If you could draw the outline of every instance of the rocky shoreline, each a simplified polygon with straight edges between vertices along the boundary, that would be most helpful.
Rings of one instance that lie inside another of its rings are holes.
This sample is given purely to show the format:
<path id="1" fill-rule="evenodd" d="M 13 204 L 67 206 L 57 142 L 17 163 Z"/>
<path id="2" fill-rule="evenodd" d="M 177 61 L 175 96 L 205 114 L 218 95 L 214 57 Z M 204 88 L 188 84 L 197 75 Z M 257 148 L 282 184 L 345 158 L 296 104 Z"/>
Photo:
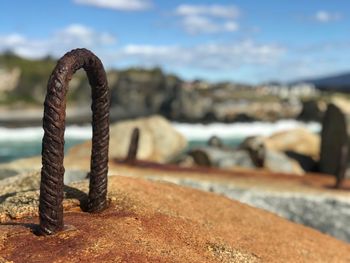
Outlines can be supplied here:
<path id="1" fill-rule="evenodd" d="M 332 103 L 338 105 L 348 113 L 350 106 L 349 101 L 338 95 L 330 97 L 309 99 L 302 101 L 295 102 L 281 101 L 275 99 L 264 101 L 258 98 L 240 99 L 238 94 L 236 99 L 222 101 L 211 97 L 214 91 L 210 90 L 205 93 L 197 88 L 193 88 L 193 90 L 184 90 L 182 87 L 179 92 L 184 93 L 192 92 L 197 95 L 192 95 L 186 94 L 179 97 L 175 97 L 150 111 L 145 104 L 142 92 L 137 93 L 141 98 L 137 101 L 131 102 L 127 105 L 113 104 L 110 110 L 110 118 L 111 122 L 134 119 L 156 115 L 160 115 L 171 121 L 193 124 L 225 123 L 260 122 L 273 123 L 282 120 L 296 120 L 306 122 L 321 122 L 327 108 L 327 104 Z M 42 106 L 18 103 L 11 106 L 4 105 L 0 106 L 0 126 L 7 127 L 22 127 L 41 126 L 42 120 Z M 66 124 L 83 125 L 91 123 L 91 110 L 89 106 L 90 100 L 83 103 L 68 103 Z M 229 96 L 234 96 L 235 92 L 231 92 L 230 89 L 223 88 L 223 93 Z M 129 105 L 138 105 L 138 109 L 131 109 Z M 206 101 L 208 101 L 206 106 L 198 105 Z M 133 100 L 127 96 L 126 101 Z M 126 95 L 132 91 L 126 91 Z"/>
<path id="2" fill-rule="evenodd" d="M 111 93 L 111 121 L 150 116 L 156 114 L 161 115 L 172 121 L 195 123 L 205 123 L 218 122 L 225 123 L 258 121 L 271 122 L 283 119 L 298 119 L 308 121 L 321 121 L 326 105 L 335 96 L 321 92 L 314 87 L 306 84 L 293 85 L 271 84 L 251 85 L 225 82 L 221 83 L 211 83 L 203 80 L 185 81 L 176 76 L 164 72 L 158 68 L 152 69 L 132 69 L 120 71 L 112 70 L 106 72 Z M 28 69 L 22 68 L 8 68 L 4 65 L 5 73 L 18 72 L 13 75 L 14 79 L 8 87 L 0 92 L 0 102 L 2 106 L 0 110 L 0 125 L 39 125 L 42 117 L 41 111 L 46 92 L 47 78 L 55 61 L 44 61 L 47 65 L 44 72 L 31 72 L 34 77 L 27 79 L 21 74 Z M 91 116 L 89 105 L 91 104 L 91 91 L 84 75 L 79 72 L 72 79 L 67 99 L 67 105 L 71 112 L 67 114 L 67 122 L 76 124 L 89 123 Z M 41 61 L 30 61 L 39 65 Z M 338 94 L 339 97 L 347 97 L 343 94 Z"/>
<path id="3" fill-rule="evenodd" d="M 265 137 L 259 136 L 246 139 L 239 147 L 233 148 L 224 145 L 219 138 L 211 138 L 206 146 L 186 150 L 187 142 L 185 138 L 173 128 L 167 120 L 159 116 L 148 117 L 111 124 L 110 139 L 110 174 L 137 175 L 152 180 L 162 180 L 206 191 L 214 192 L 278 214 L 290 220 L 310 226 L 335 236 L 346 241 L 350 241 L 350 233 L 343 229 L 348 219 L 347 215 L 350 208 L 346 198 L 347 194 L 342 190 L 348 187 L 347 181 L 340 189 L 333 193 L 335 174 L 326 176 L 314 175 L 309 173 L 318 171 L 321 152 L 321 136 L 302 129 L 296 129 L 278 133 Z M 70 149 L 65 158 L 66 173 L 65 184 L 84 179 L 89 169 L 89 161 L 91 149 L 91 142 L 87 141 Z M 40 156 L 21 160 L 0 165 L 0 175 L 10 178 L 0 181 L 5 184 L 9 181 L 17 180 L 15 176 L 31 171 L 38 171 L 42 165 Z M 139 130 L 139 141 L 134 161 L 125 161 L 128 151 L 131 134 L 136 126 Z M 322 189 L 317 192 L 309 191 L 307 186 L 303 191 L 290 189 L 289 179 L 302 182 L 306 179 L 306 184 L 322 184 Z M 37 188 L 37 183 L 33 183 L 30 175 L 23 183 L 11 183 L 6 185 L 14 185 L 22 187 Z M 284 182 L 285 177 L 287 181 L 283 189 L 271 191 L 271 187 L 279 182 Z M 222 182 L 222 175 L 238 177 L 239 180 Z M 271 186 L 258 187 L 259 182 L 270 181 Z M 254 178 L 255 186 L 250 185 L 252 174 Z M 134 169 L 132 164 L 136 165 Z"/>
<path id="4" fill-rule="evenodd" d="M 346 251 L 350 240 L 350 233 L 347 227 L 350 211 L 349 194 L 350 184 L 345 178 L 350 170 L 348 166 L 338 169 L 342 162 L 336 162 L 339 147 L 348 146 L 347 112 L 340 105 L 330 104 L 326 111 L 321 134 L 316 134 L 304 129 L 295 129 L 276 133 L 269 136 L 260 136 L 248 137 L 237 147 L 226 146 L 218 137 L 212 137 L 205 146 L 187 149 L 187 140 L 163 117 L 157 116 L 117 122 L 110 126 L 109 167 L 110 194 L 109 199 L 112 207 L 102 213 L 103 217 L 113 223 L 113 231 L 119 231 L 120 219 L 148 221 L 150 216 L 161 216 L 151 228 L 156 231 L 160 227 L 171 228 L 166 222 L 173 218 L 178 223 L 184 224 L 180 232 L 174 231 L 175 236 L 184 235 L 188 226 L 188 218 L 195 224 L 194 228 L 213 234 L 216 227 L 228 227 L 232 232 L 232 216 L 235 215 L 235 224 L 242 229 L 248 225 L 253 224 L 247 236 L 244 231 L 238 235 L 242 238 L 248 238 L 254 235 L 254 245 L 257 236 L 261 236 L 262 244 L 266 244 L 266 240 L 276 228 L 276 224 L 282 226 L 280 231 L 290 229 L 290 234 L 272 237 L 277 242 L 290 235 L 304 250 L 310 248 L 306 262 L 313 256 L 312 263 L 321 256 L 332 258 L 337 257 L 339 262 L 347 259 L 346 253 L 334 254 L 339 250 L 333 250 L 323 254 L 325 250 L 306 246 L 311 235 L 322 246 L 331 244 Z M 23 239 L 24 229 L 8 225 L 14 222 L 31 225 L 37 219 L 41 160 L 41 156 L 0 164 L 0 221 L 5 227 L 0 228 L 0 235 L 8 247 L 19 247 L 8 235 L 15 236 L 21 234 Z M 66 198 L 63 204 L 67 220 L 87 233 L 92 230 L 90 223 L 95 220 L 78 209 L 82 209 L 87 189 L 87 178 L 90 167 L 91 142 L 87 141 L 70 149 L 65 157 L 65 192 Z M 225 240 L 224 251 L 232 251 L 228 254 L 219 252 L 201 257 L 198 262 L 204 258 L 209 262 L 220 262 L 218 258 L 237 261 L 237 255 L 243 256 L 242 262 L 258 262 L 261 258 L 274 262 L 276 255 L 263 253 L 267 248 L 257 251 L 255 245 L 243 252 L 230 244 L 232 235 L 226 236 L 215 232 L 215 236 Z M 119 187 L 127 185 L 135 191 L 147 186 L 147 199 L 151 196 L 155 198 L 148 206 L 143 205 L 146 198 L 137 199 L 130 191 L 121 194 L 125 189 Z M 239 203 L 233 210 L 219 208 L 225 204 L 231 207 L 237 201 L 250 205 L 255 217 L 262 219 L 257 221 L 249 215 L 242 222 L 242 212 L 238 212 L 246 206 Z M 174 204 L 180 203 L 178 208 L 196 211 L 198 205 L 202 207 L 198 212 L 198 216 L 205 214 L 205 226 L 209 222 L 210 228 L 203 227 L 203 221 L 198 222 L 184 210 L 176 210 Z M 138 128 L 139 138 L 134 155 L 129 159 L 131 136 Z M 0 257 L 17 259 L 17 255 L 26 256 L 3 249 L 0 253 Z M 266 233 L 256 228 L 262 221 L 265 228 L 269 225 L 272 229 Z M 192 228 L 188 228 L 191 238 L 197 240 L 203 236 L 194 233 Z M 289 251 L 282 258 L 287 258 L 291 255 L 304 259 L 303 255 Z M 77 233 L 74 229 L 70 237 L 63 233 L 70 242 L 74 242 Z M 82 247 L 93 245 L 80 236 L 79 241 Z M 26 239 L 34 241 L 31 231 L 36 230 L 27 228 Z M 215 213 L 229 215 L 230 226 L 226 225 L 225 219 Z M 120 240 L 112 239 L 111 246 L 125 244 Z M 76 249 L 81 257 L 90 257 L 84 250 Z M 332 129 L 335 121 L 342 129 L 334 133 Z M 279 217 L 319 230 L 316 231 L 284 220 Z M 148 250 L 137 242 L 134 248 Z M 328 174 L 315 174 L 327 168 Z M 184 199 L 179 198 L 184 191 L 188 191 Z M 42 245 L 34 245 L 32 249 L 39 250 Z M 141 235 L 149 237 L 150 229 Z M 212 203 L 212 210 L 208 212 L 208 204 Z M 164 204 L 169 204 L 169 208 L 163 211 Z M 154 211 L 145 209 L 155 205 Z M 334 236 L 336 240 L 319 232 Z M 212 242 L 204 238 L 205 245 Z M 185 258 L 189 256 L 185 252 L 181 257 Z M 211 216 L 215 217 L 214 221 L 208 221 Z M 200 248 L 209 249 L 201 243 Z M 56 254 L 57 259 L 65 256 Z M 343 139 L 336 141 L 333 136 Z M 164 216 L 167 218 L 161 226 Z M 105 229 L 105 225 L 101 224 L 101 229 Z M 334 183 L 341 179 L 341 184 Z M 265 212 L 272 212 L 280 217 Z M 94 240 L 101 240 L 97 235 Z M 124 257 L 118 253 L 114 256 Z M 270 218 L 268 224 L 265 218 Z"/>

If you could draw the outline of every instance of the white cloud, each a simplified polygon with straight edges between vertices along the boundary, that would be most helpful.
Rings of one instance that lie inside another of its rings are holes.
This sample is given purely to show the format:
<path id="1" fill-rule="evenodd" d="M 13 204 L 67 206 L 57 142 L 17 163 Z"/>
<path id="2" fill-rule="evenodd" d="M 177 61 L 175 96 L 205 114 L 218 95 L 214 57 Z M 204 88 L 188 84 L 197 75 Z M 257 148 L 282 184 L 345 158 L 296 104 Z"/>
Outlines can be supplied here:
<path id="1" fill-rule="evenodd" d="M 190 47 L 176 46 L 163 46 L 141 45 L 129 45 L 120 50 L 119 55 L 119 59 L 131 59 L 136 64 L 145 66 L 164 65 L 168 67 L 181 69 L 186 68 L 192 68 L 208 70 L 230 70 L 248 65 L 266 65 L 275 63 L 285 52 L 284 48 L 273 45 L 264 45 L 255 43 L 251 41 L 245 41 L 241 42 L 228 44 L 204 44 Z"/>
<path id="2" fill-rule="evenodd" d="M 71 49 L 79 47 L 85 47 L 90 49 L 100 57 L 106 67 L 117 66 L 129 67 L 130 66 L 143 66 L 147 67 L 160 66 L 169 71 L 176 73 L 194 77 L 210 78 L 217 76 L 229 76 L 226 78 L 233 78 L 237 72 L 251 72 L 252 78 L 247 80 L 250 81 L 255 78 L 254 72 L 267 71 L 261 78 L 265 78 L 268 76 L 275 76 L 280 69 L 281 64 L 288 68 L 288 63 L 284 63 L 287 51 L 284 47 L 272 44 L 263 44 L 257 43 L 251 40 L 227 43 L 206 43 L 190 46 L 180 45 L 129 45 L 118 47 L 114 36 L 105 32 L 97 32 L 90 28 L 79 24 L 73 24 L 55 32 L 46 38 L 33 38 L 17 34 L 13 34 L 0 36 L 0 51 L 11 50 L 17 54 L 29 58 L 38 58 L 50 55 L 57 58 L 61 56 Z M 292 75 L 293 69 L 288 72 Z M 229 27 L 233 25 L 225 25 Z M 197 72 L 195 76 L 193 72 Z"/>
<path id="3" fill-rule="evenodd" d="M 190 5 L 185 4 L 178 6 L 176 10 L 176 14 L 182 16 L 198 16 L 200 15 L 213 17 L 230 19 L 234 19 L 238 18 L 240 13 L 238 8 L 236 6 L 230 5 L 224 6 L 226 5 Z"/>
<path id="4" fill-rule="evenodd" d="M 108 33 L 104 32 L 100 33 L 96 32 L 90 28 L 84 26 L 79 24 L 73 24 L 58 32 L 57 32 L 55 37 L 57 42 L 61 41 L 67 44 L 79 44 L 84 46 L 107 45 L 115 43 L 116 41 L 115 37 Z"/>
<path id="5" fill-rule="evenodd" d="M 233 21 L 229 21 L 227 22 L 223 25 L 225 30 L 225 31 L 232 32 L 236 31 L 240 28 L 239 27 L 238 23 L 237 23 Z"/>
<path id="6" fill-rule="evenodd" d="M 194 35 L 196 34 L 207 33 L 233 32 L 238 30 L 239 26 L 236 22 L 232 21 L 228 21 L 223 23 L 220 23 L 216 22 L 209 18 L 203 16 L 191 15 L 192 16 L 187 16 L 182 19 L 181 24 L 187 33 Z"/>
<path id="7" fill-rule="evenodd" d="M 5 51 L 9 50 L 21 56 L 29 58 L 39 58 L 44 56 L 51 55 L 59 57 L 71 49 L 79 47 L 84 47 L 94 49 L 107 46 L 116 43 L 116 38 L 110 34 L 103 32 L 101 33 L 97 32 L 90 28 L 79 24 L 72 24 L 65 28 L 56 32 L 50 37 L 46 39 L 38 39 L 28 38 L 19 34 L 13 34 L 0 36 L 0 51 Z"/>
<path id="8" fill-rule="evenodd" d="M 19 34 L 14 33 L 6 36 L 0 36 L 0 45 L 7 46 L 9 47 L 19 45 L 25 43 L 26 39 L 22 36 Z"/>
<path id="9" fill-rule="evenodd" d="M 125 11 L 133 11 L 144 10 L 149 8 L 153 5 L 152 4 L 150 0 L 75 0 L 73 1 L 77 4 L 88 5 L 97 7 L 102 8 Z"/>
<path id="10" fill-rule="evenodd" d="M 333 13 L 321 10 L 317 12 L 313 17 L 314 20 L 321 23 L 326 23 L 334 21 L 337 21 L 341 19 L 341 14 L 337 13 Z"/>
<path id="11" fill-rule="evenodd" d="M 90 28 L 79 24 L 73 24 L 55 32 L 50 36 L 46 38 L 31 38 L 16 34 L 0 36 L 0 51 L 10 50 L 21 56 L 29 58 L 38 58 L 50 55 L 58 58 L 71 49 L 79 47 L 85 47 L 91 49 L 101 56 L 101 59 L 108 65 L 116 65 L 116 63 L 123 63 L 126 65 L 138 65 L 151 66 L 158 65 L 170 68 L 191 68 L 216 70 L 237 68 L 246 65 L 265 65 L 271 63 L 279 58 L 284 53 L 284 49 L 278 46 L 266 44 L 258 44 L 252 41 L 245 41 L 233 43 L 220 43 L 202 44 L 188 47 L 180 45 L 167 45 L 163 46 L 153 45 L 127 45 L 119 48 L 115 45 L 116 39 L 114 36 L 105 32 L 97 32 Z M 227 24 L 225 26 L 230 27 L 235 25 Z"/>
<path id="12" fill-rule="evenodd" d="M 216 33 L 233 32 L 238 30 L 240 25 L 234 20 L 239 17 L 240 13 L 238 7 L 231 5 L 188 5 L 184 4 L 177 7 L 174 13 L 181 18 L 180 24 L 183 29 L 188 33 L 193 35 L 205 33 L 206 34 Z"/>

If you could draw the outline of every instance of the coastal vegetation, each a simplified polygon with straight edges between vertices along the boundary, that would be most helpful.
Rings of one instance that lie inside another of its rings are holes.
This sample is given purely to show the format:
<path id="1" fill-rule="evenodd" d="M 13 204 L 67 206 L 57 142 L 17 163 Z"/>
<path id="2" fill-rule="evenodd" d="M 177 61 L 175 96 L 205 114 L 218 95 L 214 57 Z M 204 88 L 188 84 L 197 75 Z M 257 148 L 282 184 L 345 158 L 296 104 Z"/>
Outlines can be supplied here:
<path id="1" fill-rule="evenodd" d="M 171 120 L 186 122 L 208 122 L 266 121 L 270 122 L 282 119 L 295 119 L 320 121 L 322 115 L 318 112 L 325 111 L 324 106 L 332 100 L 334 93 L 317 87 L 311 83 L 302 83 L 284 84 L 273 82 L 256 85 L 227 82 L 214 83 L 203 80 L 186 81 L 175 75 L 164 72 L 161 68 L 131 68 L 122 70 L 110 69 L 106 72 L 111 92 L 111 120 L 132 118 L 159 114 Z M 41 109 L 45 97 L 48 78 L 52 71 L 56 62 L 54 58 L 48 57 L 38 60 L 25 59 L 10 52 L 6 52 L 0 56 L 0 104 L 2 109 L 22 109 L 27 107 Z M 87 79 L 83 71 L 78 71 L 70 82 L 67 97 L 68 107 L 84 111 L 84 118 L 75 118 L 75 122 L 85 122 L 90 113 L 89 109 L 91 93 Z M 349 93 L 338 93 L 337 97 L 341 97 L 344 101 L 348 101 Z M 2 119 L 0 114 L 0 123 L 4 123 Z"/>

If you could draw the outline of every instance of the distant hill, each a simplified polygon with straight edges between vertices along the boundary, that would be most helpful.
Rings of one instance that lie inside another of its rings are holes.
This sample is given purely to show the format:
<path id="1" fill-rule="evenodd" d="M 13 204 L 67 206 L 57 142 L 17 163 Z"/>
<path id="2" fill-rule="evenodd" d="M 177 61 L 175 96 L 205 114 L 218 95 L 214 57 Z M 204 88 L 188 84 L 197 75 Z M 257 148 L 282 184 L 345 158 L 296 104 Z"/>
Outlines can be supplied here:
<path id="1" fill-rule="evenodd" d="M 165 73 L 159 68 L 144 69 L 142 68 L 129 68 L 122 70 L 110 70 L 106 71 L 112 96 L 112 105 L 119 104 L 125 108 L 130 108 L 134 109 L 141 106 L 143 112 L 145 107 L 152 109 L 159 108 L 166 96 L 171 96 L 171 92 L 182 80 L 174 75 Z M 56 59 L 49 57 L 34 60 L 21 57 L 10 52 L 6 52 L 0 55 L 0 84 L 4 83 L 8 83 L 8 76 L 12 74 L 15 78 L 11 83 L 11 87 L 0 88 L 0 105 L 12 105 L 18 103 L 24 105 L 41 106 L 44 100 L 46 93 L 46 88 L 49 77 L 57 62 Z M 88 105 L 91 99 L 91 93 L 85 73 L 81 70 L 75 74 L 72 80 L 69 84 L 69 92 L 67 96 L 68 103 L 81 103 Z M 13 74 L 13 70 L 17 70 L 18 74 Z"/>
<path id="2" fill-rule="evenodd" d="M 42 99 L 44 96 L 44 91 L 49 77 L 56 63 L 54 59 L 50 57 L 47 57 L 40 60 L 36 60 L 26 59 L 18 56 L 10 52 L 5 53 L 0 55 L 0 70 L 5 71 L 14 69 L 18 69 L 20 73 L 18 77 L 20 78 L 14 82 L 17 86 L 10 88 L 11 92 L 7 94 L 1 94 L 1 103 L 10 103 L 14 101 L 21 101 L 29 103 L 41 103 Z M 0 81 L 4 82 L 4 79 L 0 78 Z M 6 98 L 6 101 L 2 101 Z"/>
<path id="3" fill-rule="evenodd" d="M 350 73 L 343 73 L 345 74 L 340 74 L 332 76 L 318 78 L 302 80 L 303 81 L 296 81 L 299 82 L 305 82 L 314 84 L 318 89 L 324 90 L 335 91 L 350 92 Z"/>

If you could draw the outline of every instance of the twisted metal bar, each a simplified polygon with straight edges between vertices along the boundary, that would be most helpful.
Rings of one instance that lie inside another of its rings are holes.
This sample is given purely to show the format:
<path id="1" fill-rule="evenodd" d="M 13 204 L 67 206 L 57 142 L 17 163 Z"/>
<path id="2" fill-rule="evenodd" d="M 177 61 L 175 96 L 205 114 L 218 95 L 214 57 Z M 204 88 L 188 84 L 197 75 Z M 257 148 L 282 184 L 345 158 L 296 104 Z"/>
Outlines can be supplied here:
<path id="1" fill-rule="evenodd" d="M 92 104 L 91 108 L 93 113 L 92 124 L 93 131 L 90 179 L 88 203 L 87 211 L 92 212 L 97 212 L 102 210 L 106 207 L 108 162 L 109 130 L 109 112 L 110 98 L 108 85 L 105 71 L 101 62 L 93 53 L 85 49 L 75 49 L 63 56 L 58 62 L 49 80 L 47 88 L 47 93 L 44 105 L 44 114 L 43 121 L 44 135 L 42 145 L 42 163 L 41 178 L 39 211 L 40 219 L 40 232 L 44 234 L 52 234 L 63 229 L 63 179 L 65 170 L 63 165 L 64 155 L 64 144 L 66 97 L 69 82 L 76 71 L 81 68 L 85 69 L 92 91 Z"/>
<path id="2" fill-rule="evenodd" d="M 139 144 L 140 130 L 139 128 L 134 128 L 132 132 L 127 156 L 125 160 L 125 162 L 129 163 L 133 163 L 136 161 L 137 157 L 138 148 Z"/>

